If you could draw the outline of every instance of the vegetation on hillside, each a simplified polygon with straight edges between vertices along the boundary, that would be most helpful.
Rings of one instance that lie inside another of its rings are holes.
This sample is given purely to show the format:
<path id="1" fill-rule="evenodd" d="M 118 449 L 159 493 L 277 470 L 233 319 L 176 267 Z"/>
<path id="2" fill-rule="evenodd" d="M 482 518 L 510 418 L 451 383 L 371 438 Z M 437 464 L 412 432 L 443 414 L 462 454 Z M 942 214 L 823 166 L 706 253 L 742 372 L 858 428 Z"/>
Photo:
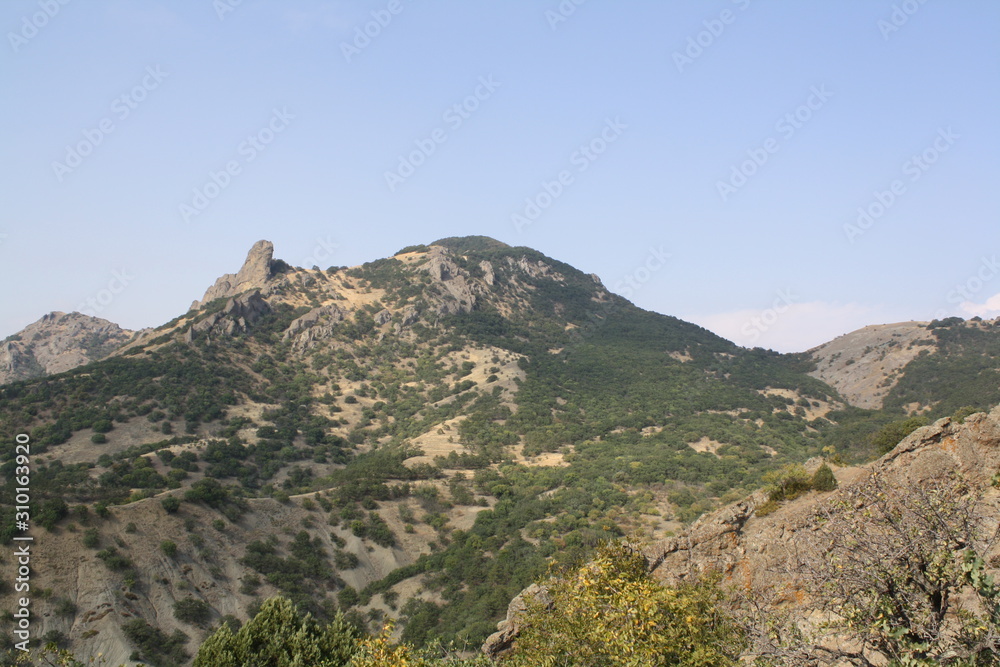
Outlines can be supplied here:
<path id="1" fill-rule="evenodd" d="M 246 591 L 268 584 L 322 625 L 341 617 L 375 631 L 383 619 L 371 602 L 413 576 L 433 595 L 402 602 L 398 610 L 403 640 L 418 648 L 440 640 L 473 647 L 492 631 L 511 598 L 550 567 L 579 567 L 601 543 L 641 531 L 644 520 L 691 522 L 702 513 L 770 481 L 783 485 L 779 502 L 801 488 L 829 488 L 829 475 L 774 477 L 824 450 L 851 461 L 871 456 L 910 426 L 900 424 L 902 405 L 914 401 L 936 405 L 933 413 L 998 401 L 995 335 L 950 324 L 933 327 L 944 352 L 913 361 L 884 412 L 843 407 L 834 389 L 809 376 L 803 358 L 738 347 L 700 327 L 640 309 L 607 291 L 595 278 L 528 248 L 514 248 L 482 236 L 436 241 L 449 250 L 450 271 L 472 286 L 474 307 L 455 308 L 450 291 L 428 271 L 428 246 L 409 246 L 392 258 L 328 271 L 287 269 L 268 298 L 273 309 L 255 322 L 190 338 L 192 327 L 224 312 L 223 298 L 165 324 L 144 347 L 57 376 L 0 386 L 0 438 L 28 432 L 32 442 L 32 517 L 52 531 L 87 515 L 95 546 L 109 507 L 156 496 L 165 513 L 180 518 L 193 503 L 218 515 L 217 526 L 241 523 L 255 496 L 285 501 L 305 493 L 317 518 L 279 538 L 248 542 L 240 553 Z M 344 537 L 361 539 L 366 549 L 389 549 L 401 542 L 384 517 L 404 511 L 407 531 L 421 523 L 435 534 L 428 553 L 358 590 L 345 585 L 343 573 L 357 566 L 357 555 L 345 550 Z M 414 441 L 430 433 L 452 441 L 456 451 L 423 464 L 408 460 L 421 453 Z M 12 486 L 0 487 L 0 539 L 9 540 L 14 529 Z M 287 333 L 293 322 L 312 312 L 324 335 L 301 339 Z M 449 524 L 449 511 L 462 506 L 482 507 L 471 526 L 459 531 Z M 58 457 L 81 442 L 95 453 L 93 460 L 64 464 Z M 12 451 L 0 452 L 0 473 L 9 481 L 17 464 Z M 105 564 L 110 568 L 126 556 L 104 541 Z M 129 564 L 119 571 L 141 587 L 143 574 Z M 208 617 L 192 608 L 181 613 L 201 624 Z M 544 455 L 559 465 L 532 466 L 532 457 Z M 939 386 L 956 393 L 943 399 Z"/>

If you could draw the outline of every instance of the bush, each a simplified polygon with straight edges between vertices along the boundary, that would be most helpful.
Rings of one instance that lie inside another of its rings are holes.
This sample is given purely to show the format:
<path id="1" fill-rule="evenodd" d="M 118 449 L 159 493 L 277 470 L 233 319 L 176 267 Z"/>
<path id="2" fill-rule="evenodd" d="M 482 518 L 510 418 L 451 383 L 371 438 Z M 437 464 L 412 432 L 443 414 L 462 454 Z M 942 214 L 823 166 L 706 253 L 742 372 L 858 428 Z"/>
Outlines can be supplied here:
<path id="1" fill-rule="evenodd" d="M 164 509 L 167 513 L 176 513 L 180 507 L 181 501 L 177 497 L 173 496 L 167 496 L 161 500 L 161 504 Z"/>
<path id="2" fill-rule="evenodd" d="M 895 446 L 916 429 L 929 423 L 928 417 L 919 416 L 893 422 L 885 426 L 871 436 L 871 441 L 880 455 L 885 454 L 895 448 Z"/>
<path id="3" fill-rule="evenodd" d="M 97 444 L 105 444 L 108 440 L 106 436 L 102 433 L 94 433 L 90 439 L 92 443 Z"/>
<path id="4" fill-rule="evenodd" d="M 811 489 L 811 477 L 801 464 L 789 464 L 777 470 L 772 471 L 763 476 L 763 480 L 769 487 L 769 499 L 777 502 L 791 500 L 803 494 Z"/>
<path id="5" fill-rule="evenodd" d="M 122 626 L 122 630 L 126 636 L 138 649 L 137 653 L 140 659 L 156 667 L 170 667 L 184 663 L 190 658 L 183 648 L 188 640 L 187 636 L 179 630 L 168 636 L 160 629 L 149 625 L 146 621 L 137 618 L 127 622 Z"/>
<path id="6" fill-rule="evenodd" d="M 107 419 L 95 421 L 92 428 L 95 433 L 102 434 L 109 432 L 114 428 L 112 421 Z"/>
<path id="7" fill-rule="evenodd" d="M 168 557 L 173 558 L 176 556 L 178 547 L 177 547 L 176 543 L 170 540 L 165 540 L 160 543 L 160 547 L 163 553 Z"/>
<path id="8" fill-rule="evenodd" d="M 93 549 L 98 548 L 100 543 L 98 531 L 92 528 L 85 531 L 83 535 L 83 545 L 88 548 Z"/>
<path id="9" fill-rule="evenodd" d="M 677 588 L 667 588 L 651 577 L 644 557 L 619 543 L 606 543 L 600 547 L 594 560 L 547 586 L 547 597 L 541 594 L 527 600 L 527 610 L 521 620 L 522 629 L 508 664 L 515 667 L 549 664 L 596 665 L 735 665 L 743 644 L 742 634 L 720 609 L 721 590 L 710 582 Z M 557 655 L 563 660 L 553 664 L 551 658 Z"/>
<path id="10" fill-rule="evenodd" d="M 200 626 L 205 625 L 211 616 L 211 608 L 205 601 L 193 598 L 185 598 L 174 603 L 174 617 L 183 622 Z"/>
<path id="11" fill-rule="evenodd" d="M 814 490 L 824 492 L 836 489 L 838 485 L 837 481 L 830 467 L 824 462 L 816 471 L 813 476 L 811 481 L 811 485 Z"/>

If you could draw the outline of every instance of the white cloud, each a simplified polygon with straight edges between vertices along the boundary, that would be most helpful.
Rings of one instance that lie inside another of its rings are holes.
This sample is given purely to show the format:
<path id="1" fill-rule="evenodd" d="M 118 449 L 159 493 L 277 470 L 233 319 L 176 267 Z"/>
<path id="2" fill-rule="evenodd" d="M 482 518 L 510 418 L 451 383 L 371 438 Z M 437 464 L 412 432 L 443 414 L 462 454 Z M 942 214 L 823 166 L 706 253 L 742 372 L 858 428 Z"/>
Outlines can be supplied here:
<path id="1" fill-rule="evenodd" d="M 970 301 L 963 302 L 960 306 L 961 310 L 968 315 L 966 317 L 979 316 L 988 319 L 995 317 L 1000 316 L 1000 293 L 997 293 L 981 304 Z"/>
<path id="2" fill-rule="evenodd" d="M 784 352 L 801 352 L 831 340 L 839 335 L 853 331 L 868 325 L 886 323 L 883 309 L 854 303 L 835 304 L 819 301 L 798 303 L 783 301 L 779 298 L 765 309 L 747 309 L 715 314 L 686 316 L 682 318 L 700 325 L 744 347 L 762 347 Z"/>

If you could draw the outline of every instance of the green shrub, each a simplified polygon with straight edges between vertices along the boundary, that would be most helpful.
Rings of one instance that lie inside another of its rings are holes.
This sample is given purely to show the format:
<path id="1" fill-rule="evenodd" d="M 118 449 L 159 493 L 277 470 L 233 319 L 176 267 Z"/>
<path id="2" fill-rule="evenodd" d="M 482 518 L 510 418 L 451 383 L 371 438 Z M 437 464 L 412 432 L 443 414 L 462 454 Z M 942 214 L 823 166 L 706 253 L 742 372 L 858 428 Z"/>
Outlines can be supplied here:
<path id="1" fill-rule="evenodd" d="M 814 490 L 824 492 L 833 490 L 837 488 L 838 484 L 831 468 L 824 462 L 816 471 L 813 476 L 811 481 L 811 485 Z"/>
<path id="2" fill-rule="evenodd" d="M 339 614 L 327 626 L 322 626 L 309 615 L 302 615 L 288 598 L 273 598 L 264 602 L 256 614 L 236 632 L 225 623 L 202 644 L 194 660 L 193 667 L 243 667 L 247 665 L 272 665 L 276 667 L 290 667 L 295 664 L 322 667 L 334 667 L 349 664 L 354 653 L 358 639 L 358 632 Z"/>
<path id="3" fill-rule="evenodd" d="M 811 489 L 811 477 L 801 464 L 794 463 L 786 465 L 779 469 L 770 472 L 763 476 L 763 480 L 769 487 L 769 499 L 777 502 L 791 500 L 803 494 Z"/>
<path id="4" fill-rule="evenodd" d="M 91 549 L 95 549 L 98 548 L 100 543 L 99 536 L 97 529 L 91 528 L 84 532 L 82 541 L 84 546 Z"/>
<path id="5" fill-rule="evenodd" d="M 161 500 L 161 505 L 167 513 L 176 513 L 180 507 L 181 501 L 175 496 L 167 496 Z"/>
<path id="6" fill-rule="evenodd" d="M 928 418 L 923 416 L 918 416 L 889 423 L 871 436 L 871 441 L 879 454 L 885 454 L 893 449 L 907 436 L 918 428 L 928 424 L 929 422 Z"/>
<path id="7" fill-rule="evenodd" d="M 205 601 L 194 598 L 185 598 L 174 603 L 174 617 L 183 622 L 200 626 L 205 625 L 211 616 L 211 608 Z"/>

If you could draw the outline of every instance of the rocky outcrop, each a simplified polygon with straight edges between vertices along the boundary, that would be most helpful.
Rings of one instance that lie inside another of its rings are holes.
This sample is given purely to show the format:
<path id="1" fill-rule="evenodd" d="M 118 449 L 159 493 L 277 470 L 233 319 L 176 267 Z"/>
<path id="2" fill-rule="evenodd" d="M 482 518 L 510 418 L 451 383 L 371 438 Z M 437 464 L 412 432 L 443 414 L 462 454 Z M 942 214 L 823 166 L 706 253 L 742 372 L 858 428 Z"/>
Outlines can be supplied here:
<path id="1" fill-rule="evenodd" d="M 203 336 L 211 334 L 231 336 L 249 331 L 253 325 L 263 317 L 272 311 L 271 307 L 261 296 L 259 291 L 254 291 L 228 300 L 223 309 L 196 322 L 185 332 L 185 341 L 190 342 Z"/>
<path id="2" fill-rule="evenodd" d="M 273 259 L 273 245 L 270 241 L 262 240 L 254 244 L 240 270 L 235 274 L 226 274 L 217 279 L 214 285 L 207 290 L 201 301 L 195 301 L 191 307 L 192 311 L 217 299 L 236 296 L 251 289 L 264 290 L 275 275 L 279 263 Z"/>
<path id="3" fill-rule="evenodd" d="M 327 305 L 312 310 L 293 321 L 283 335 L 283 341 L 293 340 L 298 348 L 307 348 L 319 341 L 331 337 L 336 326 L 347 318 L 348 312 L 336 305 Z"/>
<path id="4" fill-rule="evenodd" d="M 535 584 L 531 584 L 513 599 L 508 606 L 505 619 L 498 623 L 496 632 L 489 636 L 482 646 L 482 652 L 494 660 L 502 657 L 511 651 L 521 627 L 520 623 L 522 615 L 528 609 L 528 602 L 534 600 L 549 608 L 553 602 L 546 587 Z"/>
<path id="5" fill-rule="evenodd" d="M 51 312 L 0 344 L 0 384 L 58 373 L 104 358 L 129 341 L 134 335 L 133 331 L 126 330 L 107 320 L 78 313 Z"/>
<path id="6" fill-rule="evenodd" d="M 461 269 L 453 259 L 449 250 L 440 246 L 431 246 L 428 255 L 428 259 L 422 268 L 432 277 L 439 296 L 436 306 L 436 315 L 443 316 L 470 312 L 476 307 L 478 286 L 469 280 L 466 272 Z"/>

